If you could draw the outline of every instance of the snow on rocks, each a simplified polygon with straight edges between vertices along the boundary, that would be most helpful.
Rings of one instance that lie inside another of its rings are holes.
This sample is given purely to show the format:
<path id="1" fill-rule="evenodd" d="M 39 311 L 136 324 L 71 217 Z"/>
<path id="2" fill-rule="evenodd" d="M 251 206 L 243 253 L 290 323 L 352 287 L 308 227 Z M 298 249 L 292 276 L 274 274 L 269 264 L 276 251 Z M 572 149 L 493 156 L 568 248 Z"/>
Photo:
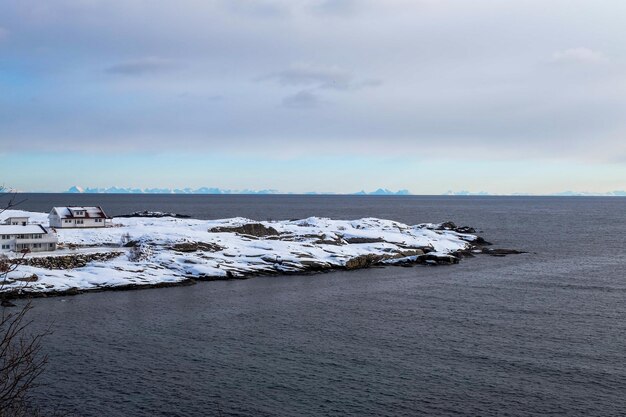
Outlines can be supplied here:
<path id="1" fill-rule="evenodd" d="M 297 273 L 338 269 L 357 269 L 374 265 L 403 264 L 445 264 L 458 262 L 458 255 L 470 251 L 483 241 L 463 228 L 459 232 L 454 224 L 424 224 L 412 226 L 389 220 L 370 218 L 355 220 L 336 220 L 314 217 L 300 220 L 278 221 L 258 221 L 242 218 L 207 220 L 162 216 L 115 218 L 111 227 L 92 229 L 57 229 L 62 256 L 90 248 L 96 254 L 66 268 L 44 268 L 45 262 L 25 262 L 15 271 L 9 274 L 0 291 L 11 293 L 57 294 L 114 288 L 118 289 L 170 285 L 199 280 L 242 278 L 257 275 Z M 34 223 L 47 224 L 47 214 L 10 210 L 0 214 L 0 219 L 18 215 L 29 216 Z M 56 252 L 49 252 L 48 259 L 57 258 Z M 49 265 L 60 265 L 51 260 Z M 102 254 L 115 253 L 109 257 Z"/>

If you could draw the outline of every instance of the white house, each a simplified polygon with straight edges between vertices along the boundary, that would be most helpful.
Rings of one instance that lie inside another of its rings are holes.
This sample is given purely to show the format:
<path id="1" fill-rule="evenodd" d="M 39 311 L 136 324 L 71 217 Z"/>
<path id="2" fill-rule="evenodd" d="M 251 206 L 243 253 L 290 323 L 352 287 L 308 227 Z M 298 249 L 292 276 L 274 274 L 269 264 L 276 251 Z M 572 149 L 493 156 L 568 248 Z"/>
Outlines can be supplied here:
<path id="1" fill-rule="evenodd" d="M 24 226 L 28 224 L 29 217 L 10 217 L 6 219 L 5 220 L 4 224 L 7 225 L 20 225 Z"/>
<path id="2" fill-rule="evenodd" d="M 67 206 L 69 207 L 53 207 L 48 217 L 50 227 L 59 228 L 84 228 L 105 227 L 106 225 L 106 221 L 111 218 L 105 213 L 101 207 Z"/>
<path id="3" fill-rule="evenodd" d="M 0 224 L 0 252 L 5 252 L 9 251 L 18 252 L 27 251 L 31 252 L 50 251 L 56 250 L 58 240 L 56 235 L 41 225 L 35 224 L 28 224 L 28 217 L 13 217 L 5 220 L 4 224 Z"/>

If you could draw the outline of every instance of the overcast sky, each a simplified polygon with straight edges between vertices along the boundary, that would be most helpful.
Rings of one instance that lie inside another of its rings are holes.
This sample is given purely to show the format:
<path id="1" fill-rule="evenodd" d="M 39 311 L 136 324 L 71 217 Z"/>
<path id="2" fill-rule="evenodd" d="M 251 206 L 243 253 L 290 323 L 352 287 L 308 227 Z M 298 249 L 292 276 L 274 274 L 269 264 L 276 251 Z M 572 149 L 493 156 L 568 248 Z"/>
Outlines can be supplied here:
<path id="1" fill-rule="evenodd" d="M 498 193 L 626 190 L 626 0 L 525 0 L 174 0 L 1 0 L 0 11 L 0 183 L 23 190 L 62 191 L 75 184 L 84 186 L 270 188 L 293 192 L 316 191 L 348 192 L 384 187 L 428 194 L 460 189 Z"/>

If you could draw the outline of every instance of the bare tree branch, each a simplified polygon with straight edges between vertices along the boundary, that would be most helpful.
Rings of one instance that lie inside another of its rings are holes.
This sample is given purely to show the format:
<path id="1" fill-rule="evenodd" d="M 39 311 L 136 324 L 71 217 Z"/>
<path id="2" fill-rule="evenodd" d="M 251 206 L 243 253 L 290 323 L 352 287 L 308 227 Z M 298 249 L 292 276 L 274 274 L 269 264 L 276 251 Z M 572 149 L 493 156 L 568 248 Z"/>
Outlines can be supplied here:
<path id="1" fill-rule="evenodd" d="M 42 339 L 50 333 L 49 328 L 41 332 L 31 332 L 33 321 L 27 318 L 28 313 L 33 308 L 30 299 L 22 307 L 15 311 L 9 309 L 14 305 L 5 298 L 7 293 L 6 288 L 9 282 L 9 274 L 15 272 L 24 259 L 25 253 L 20 257 L 16 258 L 0 256 L 0 310 L 0 417 L 17 416 L 34 416 L 41 415 L 41 411 L 32 405 L 29 399 L 29 395 L 36 386 L 38 378 L 44 371 L 49 358 L 42 351 Z M 0 213 L 19 204 L 25 200 L 18 201 L 14 192 L 4 192 L 4 187 L 0 187 L 0 198 L 9 196 L 8 202 L 0 209 Z M 29 284 L 25 283 L 24 288 Z"/>
<path id="2" fill-rule="evenodd" d="M 3 204 L 0 208 L 0 214 L 6 210 L 12 209 L 14 207 L 27 201 L 26 197 L 25 199 L 18 200 L 18 192 L 11 190 L 7 190 L 5 186 L 0 186 L 0 199 L 8 197 L 7 202 Z"/>

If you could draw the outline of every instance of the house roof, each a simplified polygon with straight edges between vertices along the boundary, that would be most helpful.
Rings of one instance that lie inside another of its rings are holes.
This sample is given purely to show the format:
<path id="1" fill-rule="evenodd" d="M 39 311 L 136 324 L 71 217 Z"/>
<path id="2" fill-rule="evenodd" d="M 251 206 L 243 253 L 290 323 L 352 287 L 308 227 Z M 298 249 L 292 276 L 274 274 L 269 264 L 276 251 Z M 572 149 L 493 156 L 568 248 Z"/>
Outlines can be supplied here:
<path id="1" fill-rule="evenodd" d="M 21 226 L 19 225 L 0 225 L 0 234 L 4 235 L 27 234 L 48 234 L 48 232 L 43 226 L 39 225 L 32 224 L 30 225 Z"/>
<path id="2" fill-rule="evenodd" d="M 29 218 L 30 217 L 22 216 L 11 216 L 13 217 L 8 217 L 2 221 L 3 224 L 7 224 L 8 225 L 15 221 L 20 222 L 28 222 Z"/>
<path id="3" fill-rule="evenodd" d="M 68 219 L 76 218 L 80 219 L 89 218 L 101 218 L 105 219 L 110 218 L 103 210 L 100 206 L 67 206 L 65 207 L 53 207 L 53 211 L 55 211 L 61 218 Z M 86 215 L 76 216 L 74 213 L 77 211 L 84 211 Z"/>

